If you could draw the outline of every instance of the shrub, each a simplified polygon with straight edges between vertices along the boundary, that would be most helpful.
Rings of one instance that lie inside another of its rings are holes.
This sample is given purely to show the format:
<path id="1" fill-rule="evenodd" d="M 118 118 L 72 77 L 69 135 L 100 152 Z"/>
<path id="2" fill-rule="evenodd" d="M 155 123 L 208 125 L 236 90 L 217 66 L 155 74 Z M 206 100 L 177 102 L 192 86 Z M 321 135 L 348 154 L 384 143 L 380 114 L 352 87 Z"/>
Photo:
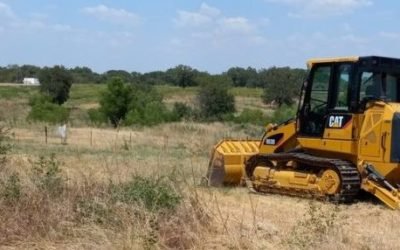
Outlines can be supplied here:
<path id="1" fill-rule="evenodd" d="M 32 179 L 35 184 L 40 190 L 45 192 L 51 196 L 55 196 L 60 195 L 64 188 L 64 179 L 61 175 L 61 170 L 59 167 L 60 163 L 56 159 L 54 154 L 47 158 L 43 156 L 40 156 L 39 160 L 33 164 L 33 172 Z"/>
<path id="2" fill-rule="evenodd" d="M 11 203 L 15 202 L 19 200 L 21 196 L 21 187 L 19 175 L 16 173 L 12 173 L 8 178 L 5 183 L 2 183 L 2 187 L 1 194 L 4 199 L 8 202 Z"/>
<path id="3" fill-rule="evenodd" d="M 102 124 L 107 122 L 107 117 L 98 109 L 89 109 L 88 112 L 89 119 L 91 123 L 97 126 L 101 125 Z"/>
<path id="4" fill-rule="evenodd" d="M 117 127 L 122 124 L 129 125 L 155 125 L 169 120 L 171 115 L 167 110 L 162 101 L 162 96 L 150 86 L 148 86 L 133 84 L 129 85 L 124 83 L 121 79 L 116 78 L 108 83 L 107 90 L 102 95 L 100 102 L 100 107 L 99 111 L 102 115 L 92 112 L 92 118 L 99 121 L 105 117 L 111 122 L 114 127 Z"/>
<path id="5" fill-rule="evenodd" d="M 286 121 L 292 118 L 294 118 L 296 117 L 297 107 L 295 106 L 291 106 L 283 105 L 276 110 L 275 110 L 272 117 L 271 116 L 271 121 L 278 124 Z"/>
<path id="6" fill-rule="evenodd" d="M 6 156 L 9 151 L 11 147 L 11 146 L 9 143 L 9 129 L 6 128 L 2 126 L 0 126 L 0 167 L 2 167 L 5 165 L 6 161 Z"/>
<path id="7" fill-rule="evenodd" d="M 255 109 L 248 109 L 246 108 L 237 116 L 232 119 L 235 123 L 243 124 L 248 123 L 263 126 L 267 124 L 271 119 L 271 118 L 264 114 L 261 110 Z"/>
<path id="8" fill-rule="evenodd" d="M 195 114 L 193 109 L 189 106 L 184 103 L 175 102 L 174 105 L 172 112 L 172 116 L 174 121 L 179 121 L 183 119 L 190 119 L 194 118 Z"/>
<path id="9" fill-rule="evenodd" d="M 137 106 L 132 108 L 127 115 L 125 122 L 126 125 L 137 125 L 150 126 L 159 124 L 166 121 L 170 120 L 171 115 L 168 111 L 163 103 L 155 101 L 153 102 L 147 103 L 142 106 Z"/>
<path id="10" fill-rule="evenodd" d="M 314 201 L 311 201 L 305 215 L 303 219 L 299 220 L 297 224 L 293 227 L 291 232 L 286 240 L 289 246 L 294 249 L 313 249 L 320 244 L 325 241 L 327 235 L 336 235 L 340 229 L 338 224 L 340 208 L 337 206 L 333 209 L 331 208 L 325 209 L 318 203 Z"/>
<path id="11" fill-rule="evenodd" d="M 82 220 L 89 220 L 101 225 L 112 222 L 114 217 L 112 211 L 109 207 L 106 206 L 109 204 L 92 199 L 82 199 L 77 202 L 75 210 L 78 212 L 78 218 Z"/>
<path id="12" fill-rule="evenodd" d="M 59 123 L 64 123 L 68 120 L 69 116 L 69 110 L 66 108 L 50 102 L 50 98 L 45 96 L 35 96 L 30 100 L 31 110 L 28 116 L 28 120 L 47 122 L 54 123 L 52 124 Z"/>
<path id="13" fill-rule="evenodd" d="M 130 204 L 141 204 L 150 211 L 155 212 L 162 210 L 174 210 L 179 204 L 181 200 L 181 196 L 172 188 L 171 184 L 167 183 L 165 179 L 161 177 L 157 179 L 153 178 L 147 178 L 136 176 L 134 176 L 132 180 L 126 183 L 121 184 L 117 185 L 111 185 L 111 192 L 113 200 Z"/>
<path id="14" fill-rule="evenodd" d="M 107 89 L 102 93 L 100 101 L 100 111 L 111 123 L 114 127 L 118 127 L 123 120 L 125 119 L 131 99 L 132 91 L 131 87 L 123 82 L 120 78 L 113 78 L 107 85 Z"/>
<path id="15" fill-rule="evenodd" d="M 235 103 L 234 96 L 228 92 L 228 86 L 217 80 L 215 81 L 211 81 L 202 85 L 199 90 L 197 97 L 199 104 L 199 111 L 202 118 L 206 120 L 223 120 L 224 116 L 231 114 L 235 111 Z"/>

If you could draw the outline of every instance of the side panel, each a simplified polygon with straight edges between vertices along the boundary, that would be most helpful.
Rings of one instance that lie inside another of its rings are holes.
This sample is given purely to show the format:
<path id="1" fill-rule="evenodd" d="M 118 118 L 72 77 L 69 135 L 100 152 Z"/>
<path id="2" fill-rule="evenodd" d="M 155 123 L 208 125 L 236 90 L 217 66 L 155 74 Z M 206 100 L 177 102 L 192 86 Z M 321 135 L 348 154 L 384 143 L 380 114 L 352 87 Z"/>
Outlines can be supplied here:
<path id="1" fill-rule="evenodd" d="M 266 132 L 263 137 L 260 144 L 260 150 L 259 148 L 260 153 L 266 154 L 271 153 L 281 152 L 296 148 L 297 144 L 297 140 L 296 135 L 297 135 L 296 128 L 296 124 L 295 120 L 290 122 L 282 125 L 271 129 Z"/>
<path id="2" fill-rule="evenodd" d="M 300 145 L 308 151 L 323 152 L 324 155 L 330 155 L 330 153 L 343 154 L 354 156 L 357 154 L 357 142 L 352 140 L 325 139 L 313 138 L 309 138 L 303 137 L 298 139 Z M 317 155 L 321 155 L 321 153 L 317 153 Z"/>
<path id="3" fill-rule="evenodd" d="M 365 112 L 364 119 L 360 133 L 360 140 L 358 160 L 360 167 L 365 163 L 372 164 L 379 173 L 392 183 L 400 183 L 400 174 L 399 161 L 395 161 L 397 157 L 399 157 L 400 133 L 398 132 L 400 129 L 400 116 L 395 115 L 400 111 L 400 106 L 384 103 L 379 103 L 377 102 Z"/>
<path id="4" fill-rule="evenodd" d="M 332 113 L 327 117 L 325 129 L 323 137 L 325 139 L 353 140 L 353 123 L 354 119 L 352 114 Z"/>
<path id="5" fill-rule="evenodd" d="M 364 121 L 360 135 L 360 157 L 377 158 L 381 158 L 381 144 L 382 126 L 383 110 L 375 110 L 367 111 L 365 117 Z"/>
<path id="6" fill-rule="evenodd" d="M 326 117 L 326 120 L 324 134 L 322 138 L 303 137 L 303 136 L 298 139 L 301 146 L 312 153 L 327 157 L 333 157 L 344 158 L 356 162 L 358 151 L 357 131 L 360 126 L 359 117 L 348 113 L 339 113 L 333 112 Z"/>

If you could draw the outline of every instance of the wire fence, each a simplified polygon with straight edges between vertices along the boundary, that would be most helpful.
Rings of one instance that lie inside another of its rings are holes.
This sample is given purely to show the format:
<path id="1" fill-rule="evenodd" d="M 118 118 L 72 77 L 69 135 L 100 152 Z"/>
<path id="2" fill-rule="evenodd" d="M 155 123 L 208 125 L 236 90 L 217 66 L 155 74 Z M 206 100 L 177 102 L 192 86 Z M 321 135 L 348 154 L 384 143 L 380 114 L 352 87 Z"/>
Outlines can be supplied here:
<path id="1" fill-rule="evenodd" d="M 66 128 L 64 135 L 60 134 L 60 127 L 45 126 L 41 128 L 23 129 L 14 129 L 12 132 L 12 136 L 14 140 L 44 144 L 55 144 L 76 145 L 92 147 L 112 147 L 132 144 L 137 137 L 138 132 L 123 130 L 109 130 L 93 128 Z"/>

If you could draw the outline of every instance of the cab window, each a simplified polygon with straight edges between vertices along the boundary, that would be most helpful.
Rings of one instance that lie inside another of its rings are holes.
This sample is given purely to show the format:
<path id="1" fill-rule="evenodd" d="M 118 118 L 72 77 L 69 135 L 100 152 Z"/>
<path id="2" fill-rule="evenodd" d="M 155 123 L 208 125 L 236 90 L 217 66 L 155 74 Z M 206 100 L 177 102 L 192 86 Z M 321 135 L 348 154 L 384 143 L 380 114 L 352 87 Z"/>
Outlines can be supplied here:
<path id="1" fill-rule="evenodd" d="M 336 91 L 334 92 L 335 96 L 334 101 L 334 108 L 335 110 L 344 111 L 348 111 L 348 103 L 349 105 L 348 95 L 350 80 L 351 65 L 349 64 L 343 64 L 338 67 L 338 69 L 336 75 Z"/>
<path id="2" fill-rule="evenodd" d="M 314 73 L 314 77 L 312 83 L 312 87 L 310 99 L 310 110 L 314 113 L 321 114 L 321 115 L 325 113 L 326 111 L 327 104 L 328 98 L 328 94 L 331 72 L 331 66 L 324 66 L 317 68 Z"/>
<path id="3" fill-rule="evenodd" d="M 361 76 L 360 97 L 360 101 L 365 100 L 369 98 L 376 99 L 381 99 L 385 101 L 392 102 L 399 102 L 399 90 L 400 76 L 398 75 L 388 73 L 376 72 L 366 72 L 362 72 Z"/>
<path id="4" fill-rule="evenodd" d="M 386 100 L 389 102 L 398 102 L 399 100 L 399 94 L 398 96 L 399 89 L 398 87 L 400 83 L 400 76 L 397 76 L 389 74 L 386 77 L 386 84 L 385 88 L 386 96 Z"/>
<path id="5" fill-rule="evenodd" d="M 303 135 L 312 136 L 321 136 L 324 130 L 324 125 L 325 123 L 324 118 L 327 112 L 328 104 L 328 92 L 330 83 L 332 67 L 331 64 L 327 66 L 320 66 L 315 69 L 309 82 L 311 90 L 302 111 L 301 131 Z"/>

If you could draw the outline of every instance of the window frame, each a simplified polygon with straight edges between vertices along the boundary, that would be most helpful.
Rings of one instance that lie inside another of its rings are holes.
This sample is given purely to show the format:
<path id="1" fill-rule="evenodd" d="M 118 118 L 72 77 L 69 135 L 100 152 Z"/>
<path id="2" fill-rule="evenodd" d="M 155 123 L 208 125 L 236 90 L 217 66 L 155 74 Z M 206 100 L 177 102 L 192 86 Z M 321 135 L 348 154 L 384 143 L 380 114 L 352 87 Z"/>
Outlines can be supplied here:
<path id="1" fill-rule="evenodd" d="M 354 91 L 355 87 L 354 80 L 354 75 L 355 77 L 354 70 L 355 68 L 354 63 L 348 62 L 344 62 L 342 63 L 336 63 L 333 70 L 334 72 L 332 79 L 331 85 L 332 85 L 331 93 L 336 93 L 336 96 L 332 95 L 330 95 L 331 98 L 329 102 L 328 113 L 333 113 L 331 112 L 338 113 L 351 113 L 352 111 L 352 104 L 354 101 Z M 344 65 L 346 65 L 350 66 L 348 83 L 347 90 L 347 94 L 346 98 L 347 104 L 346 110 L 344 109 L 339 109 L 336 105 L 339 97 L 340 79 L 340 73 L 339 68 Z"/>
<path id="2" fill-rule="evenodd" d="M 322 137 L 324 131 L 322 129 L 321 133 L 312 134 L 304 132 L 306 122 L 305 119 L 309 114 L 311 110 L 311 100 L 312 88 L 315 82 L 315 75 L 318 69 L 324 67 L 330 67 L 330 72 L 328 86 L 328 91 L 327 104 L 324 115 L 327 115 L 329 112 L 329 105 L 331 101 L 331 97 L 329 94 L 332 90 L 333 85 L 332 83 L 334 75 L 335 69 L 335 63 L 321 63 L 311 69 L 309 76 L 307 80 L 306 93 L 304 97 L 304 102 L 301 108 L 299 119 L 300 119 L 300 127 L 299 134 L 304 137 L 308 137 L 315 138 Z M 323 124 L 326 121 L 322 121 Z M 307 111 L 308 108 L 308 113 Z"/>
<path id="3" fill-rule="evenodd" d="M 309 78 L 308 81 L 307 92 L 306 90 L 307 96 L 306 94 L 304 102 L 305 101 L 303 106 L 310 105 L 311 103 L 311 98 L 313 87 L 315 80 L 315 75 L 318 69 L 324 67 L 330 67 L 330 73 L 328 85 L 328 97 L 326 101 L 327 101 L 327 110 L 325 111 L 328 111 L 331 97 L 329 94 L 332 90 L 332 82 L 334 70 L 334 64 L 332 63 L 322 63 L 313 68 L 312 70 Z"/>

